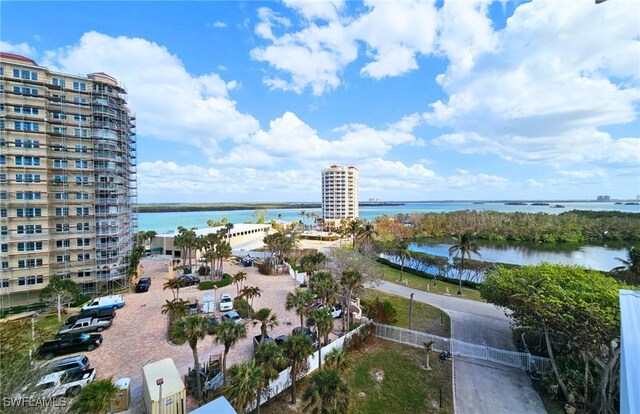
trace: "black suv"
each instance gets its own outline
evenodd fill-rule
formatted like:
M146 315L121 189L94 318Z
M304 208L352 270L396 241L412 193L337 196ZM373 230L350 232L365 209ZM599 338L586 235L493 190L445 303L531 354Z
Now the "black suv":
M151 278L149 277L142 277L137 283L135 289L136 293L143 292L148 292L149 288L151 284Z
M76 336L68 336L61 339L54 340L43 343L36 351L35 356L46 359L50 359L57 355L62 355L82 351L91 351L100 346L103 341L102 334L88 334L84 333Z
M85 311L81 311L79 314L69 317L65 323L67 325L73 324L80 319L87 318L103 318L108 317L115 318L116 314L116 311L110 308L108 309L94 309Z

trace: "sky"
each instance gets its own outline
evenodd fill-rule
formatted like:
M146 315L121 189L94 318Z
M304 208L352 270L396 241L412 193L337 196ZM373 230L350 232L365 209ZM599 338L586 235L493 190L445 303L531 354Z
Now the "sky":
M169 1L63 2L1 1L0 6L0 50L20 54L54 70L74 74L106 72L127 86L129 106L136 116L138 144L138 202L321 201L321 170L333 164L358 167L360 200L388 200L594 199L599 194L627 200L640 194L640 1L612 0L596 5L593 0L512 2L483 0L365 2L286 0L282 2Z

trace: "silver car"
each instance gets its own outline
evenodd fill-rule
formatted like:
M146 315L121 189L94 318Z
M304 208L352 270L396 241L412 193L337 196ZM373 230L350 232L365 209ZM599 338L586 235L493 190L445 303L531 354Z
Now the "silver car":
M244 324L244 321L237 312L233 311L228 312L221 316L221 318L223 322L229 321L230 320L236 323L237 324Z

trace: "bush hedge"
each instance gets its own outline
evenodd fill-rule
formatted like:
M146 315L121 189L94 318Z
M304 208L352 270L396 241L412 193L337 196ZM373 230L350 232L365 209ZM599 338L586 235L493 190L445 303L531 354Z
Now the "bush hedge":
M409 273L422 278L427 279L439 280L454 284L459 284L458 279L440 276L436 277L436 275L430 274L426 272L421 271L405 266L404 268L404 272ZM380 257L376 260L382 264L397 270L401 270L401 266L385 258ZM475 282L466 280L462 280L462 286L469 288L476 289L479 287L480 283Z
M234 309L242 318L247 319L248 319L250 314L253 314L253 309L247 300L246 300L242 298L236 298L233 302Z
M214 289L214 287L221 288L219 287L224 287L230 285L232 282L231 277L228 273L224 273L223 276L221 280L215 281L203 281L199 283L198 288L200 290L209 290Z
M0 310L0 317L4 317L8 315L18 314L20 313L32 311L38 311L44 309L48 307L48 305L42 302L32 303L34 304L24 305L20 305L5 309Z

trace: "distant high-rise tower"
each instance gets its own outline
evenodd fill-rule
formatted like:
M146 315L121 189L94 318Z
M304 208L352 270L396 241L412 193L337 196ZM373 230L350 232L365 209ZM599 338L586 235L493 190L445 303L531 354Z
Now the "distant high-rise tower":
M333 165L329 168L322 170L322 212L324 220L339 220L345 218L358 218L359 214L358 193L358 169L352 166L346 167Z
M0 228L0 308L37 301L40 291L47 286L51 275L57 274L74 282L87 294L97 293L106 285L117 287L126 284L136 225L135 203L136 189L136 144L134 120L127 106L125 89L113 77L100 72L82 76L54 72L30 59L9 53L0 53Z

